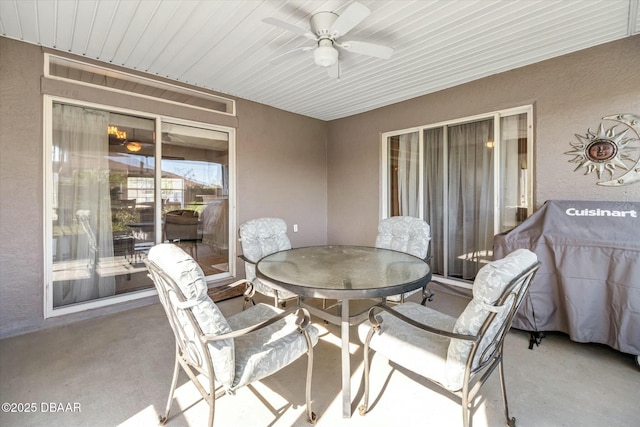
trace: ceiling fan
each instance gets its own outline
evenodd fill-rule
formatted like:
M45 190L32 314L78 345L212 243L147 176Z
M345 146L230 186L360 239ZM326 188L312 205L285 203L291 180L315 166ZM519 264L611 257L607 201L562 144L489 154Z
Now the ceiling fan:
M334 78L339 78L339 53L338 48L355 53L388 60L393 55L393 49L385 46L359 41L342 41L338 40L365 19L372 12L361 3L355 2L349 5L340 16L334 12L325 11L316 13L310 17L310 30L298 26L276 18L270 17L262 20L267 23L306 37L316 42L315 46L303 47L302 51L313 51L314 60L317 65L327 68L329 75Z

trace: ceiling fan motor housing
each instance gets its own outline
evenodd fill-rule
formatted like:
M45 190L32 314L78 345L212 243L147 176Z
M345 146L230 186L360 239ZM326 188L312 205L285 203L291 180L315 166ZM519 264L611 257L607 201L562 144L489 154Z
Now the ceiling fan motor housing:
M330 34L331 29L333 25L338 17L338 15L332 12L328 12L319 12L311 16L310 21L310 25L312 32L320 38L325 37L335 37L335 35Z

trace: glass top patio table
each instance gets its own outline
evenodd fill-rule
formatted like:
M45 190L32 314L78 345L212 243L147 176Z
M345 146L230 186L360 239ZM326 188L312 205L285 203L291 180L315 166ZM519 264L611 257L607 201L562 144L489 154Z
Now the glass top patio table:
M342 410L344 418L349 418L352 412L351 403L351 378L349 344L350 326L354 325L353 321L360 321L357 315L352 317L349 312L349 300L379 298L404 293L425 286L431 279L430 267L424 260L406 253L385 249L360 246L315 246L296 248L274 253L259 260L256 267L257 277L271 282L276 286L304 297L335 299L340 302L340 318L325 311L301 302L311 313L334 324L341 325L342 393L343 401Z
M431 277L429 265L422 259L405 253L386 249L358 246L314 246L291 249L279 252L264 257L257 263L257 276L268 280L285 289L301 296L321 298L343 299L360 299L381 297L398 294L413 290L426 284Z

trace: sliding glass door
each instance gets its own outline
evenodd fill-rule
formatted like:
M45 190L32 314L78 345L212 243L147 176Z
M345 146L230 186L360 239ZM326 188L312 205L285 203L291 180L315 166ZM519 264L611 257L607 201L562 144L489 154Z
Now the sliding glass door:
M230 211L233 130L191 122L129 112L115 111L103 107L51 100L50 111L46 211L48 246L47 310L49 315L73 311L138 297L140 292L151 292L154 286L147 276L144 261L151 246L161 242L172 242L182 247L195 258L209 279L229 277L232 254L229 219Z
M511 229L526 218L531 211L531 171L529 167L531 151L530 107L418 128L383 135L384 152L383 163L383 210L387 216L406 215L422 218L431 225L430 264L434 273L453 280L473 281L478 270L493 257L493 235Z

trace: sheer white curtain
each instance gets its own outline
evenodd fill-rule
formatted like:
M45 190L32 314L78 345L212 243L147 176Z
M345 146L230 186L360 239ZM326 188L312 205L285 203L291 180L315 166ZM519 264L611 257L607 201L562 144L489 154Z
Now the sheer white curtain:
M473 279L480 268L489 260L493 245L494 227L493 119L448 127L448 136L448 201L448 274L466 279Z
M408 216L419 217L419 207L418 203L419 199L419 189L418 185L419 181L419 136L417 132L399 135L398 160L398 170L397 174L398 182L399 215Z
M109 113L70 105L53 104L53 137L54 209L54 235L63 242L54 262L53 307L115 295L115 277L99 275L100 263L113 258L113 241L109 184L108 135Z

